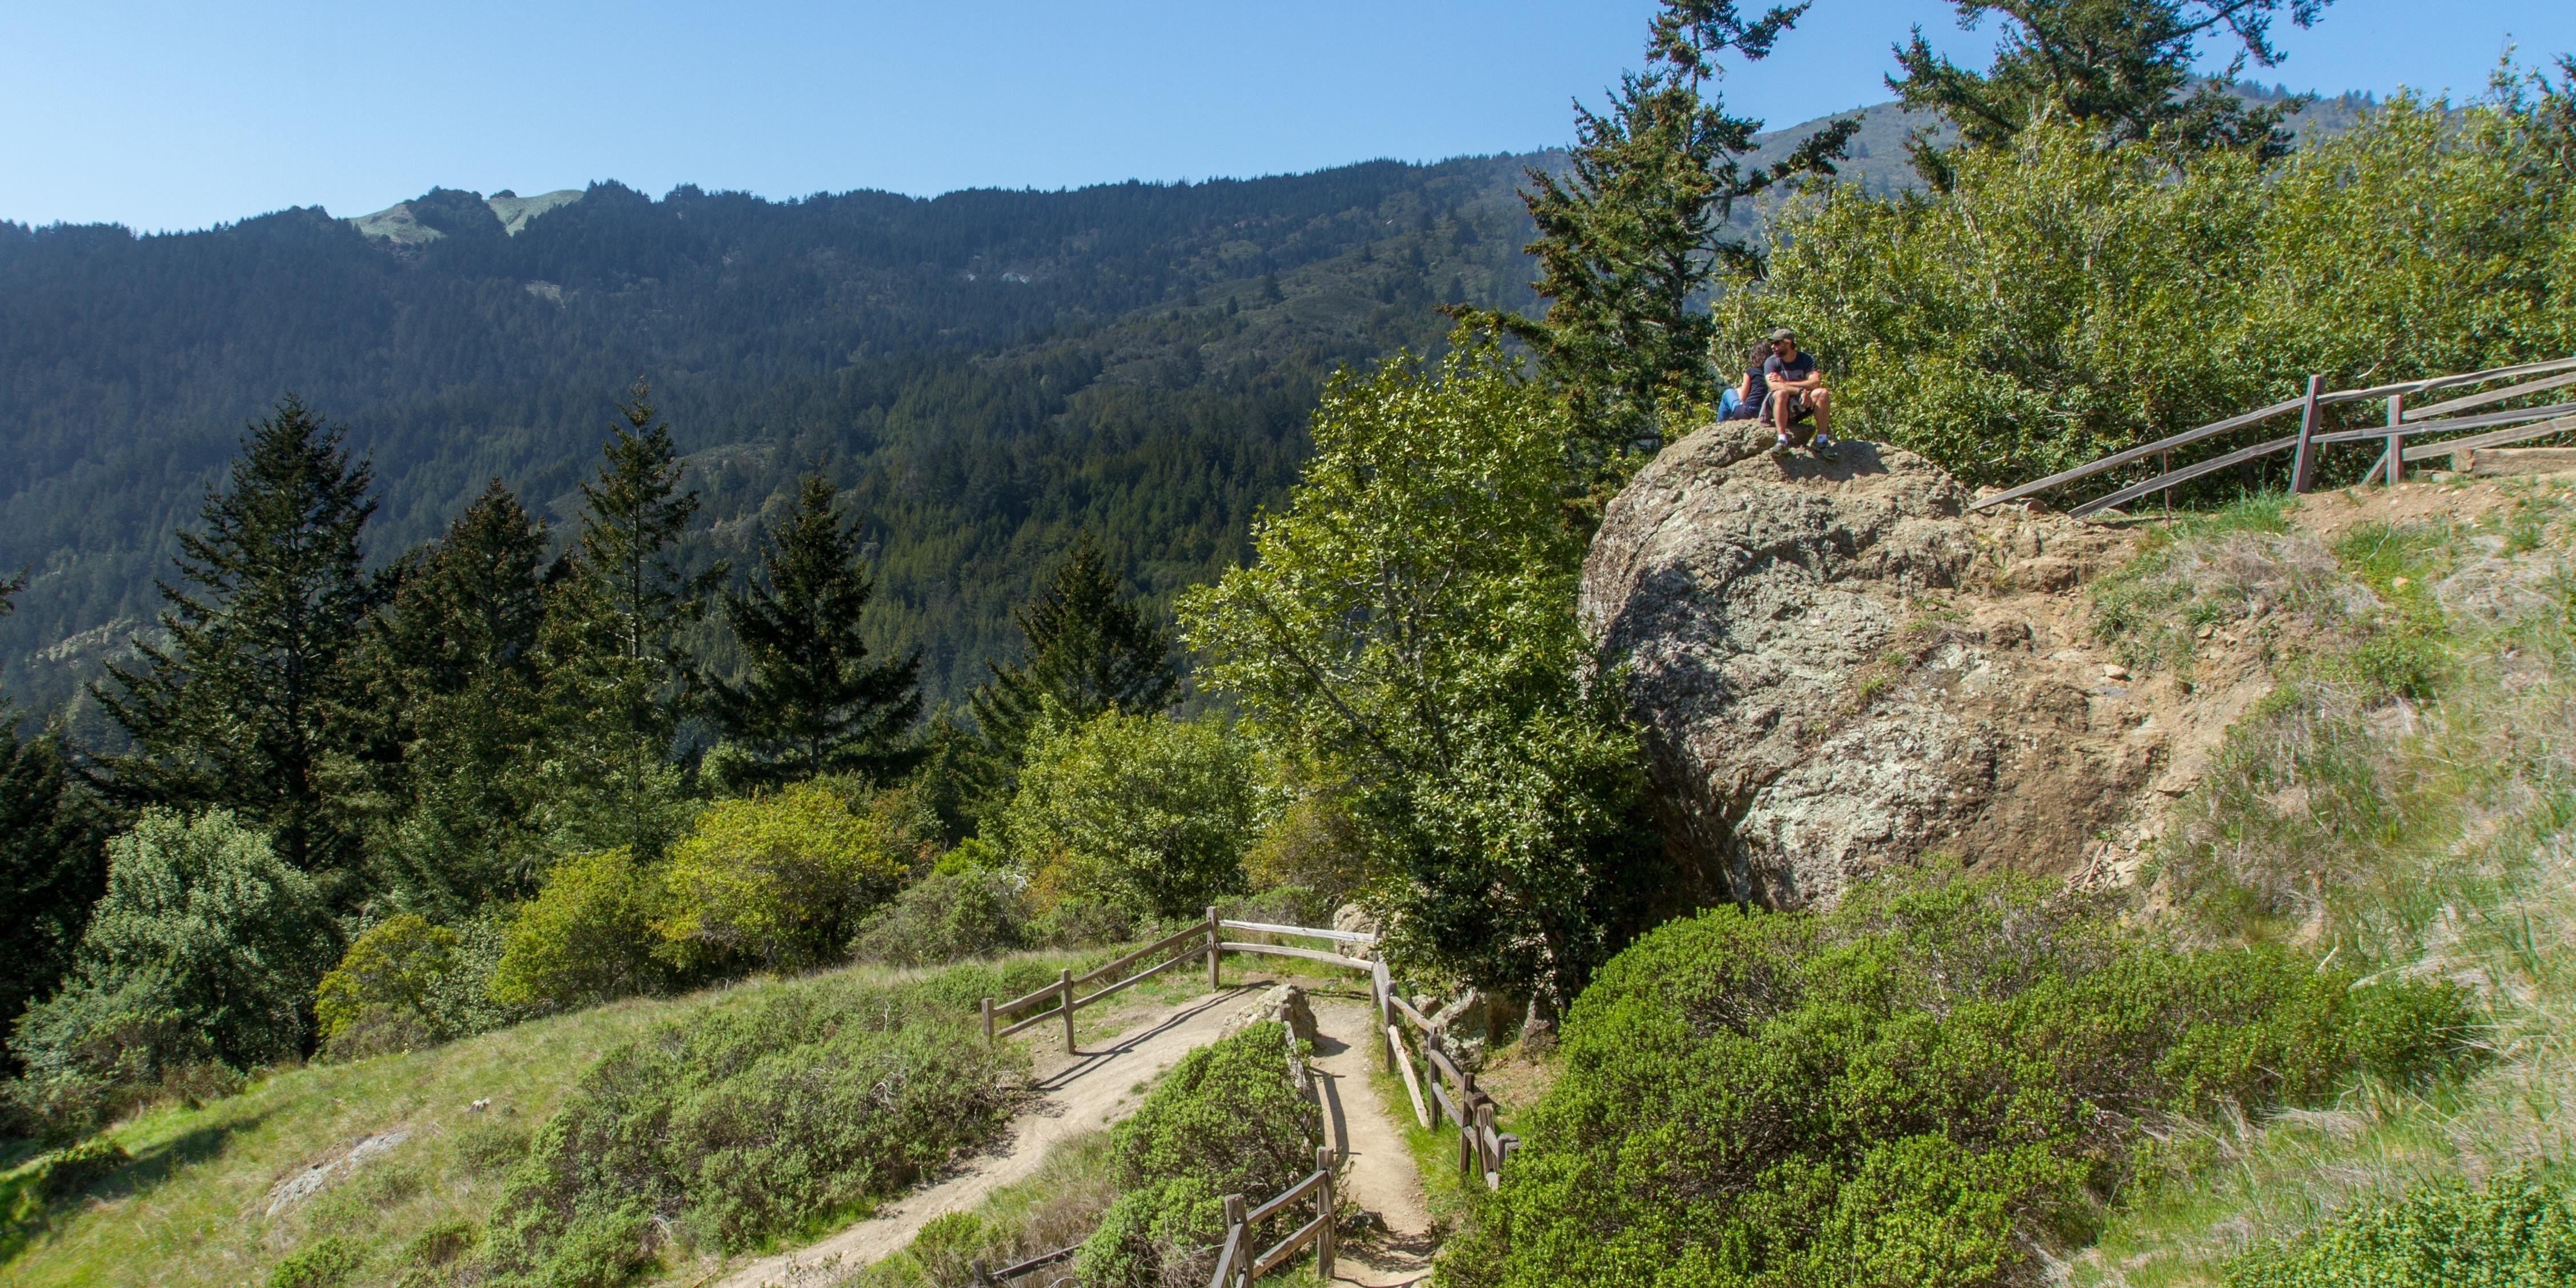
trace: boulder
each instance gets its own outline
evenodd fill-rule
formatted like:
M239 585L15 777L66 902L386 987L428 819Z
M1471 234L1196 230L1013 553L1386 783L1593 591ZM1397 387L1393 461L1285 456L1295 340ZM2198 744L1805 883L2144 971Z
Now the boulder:
M1846 440L1830 455L1770 456L1766 432L1723 422L1676 442L1639 473L1608 507L1585 564L1577 613L1645 734L1658 818L1676 864L1675 904L1744 901L1787 908L1833 897L1853 877L1881 865L1943 852L1969 863L2074 870L2151 776L2161 754L2161 731L2145 731L2138 698L2101 677L2108 657L2076 629L2077 584L2126 552L2126 536L2023 510L1971 517L1968 490L1932 464L1902 449Z
M1358 904L1345 904L1337 909L1332 919L1332 928L1342 932L1375 935L1381 932L1378 921ZM1374 960L1374 948L1370 945L1337 940L1333 947L1339 955L1361 961Z
M1293 985L1281 984L1269 989L1239 1011L1222 1028L1230 1034L1263 1022L1283 1023L1300 1042L1312 1044L1317 1036L1316 1021L1310 1004L1302 990Z

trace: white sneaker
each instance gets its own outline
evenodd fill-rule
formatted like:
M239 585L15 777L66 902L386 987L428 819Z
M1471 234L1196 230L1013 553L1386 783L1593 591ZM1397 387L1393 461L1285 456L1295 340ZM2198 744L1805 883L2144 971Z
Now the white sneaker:
M1779 436L1770 450L1772 455L1779 456L1784 456L1790 453L1792 449L1792 445L1786 436Z

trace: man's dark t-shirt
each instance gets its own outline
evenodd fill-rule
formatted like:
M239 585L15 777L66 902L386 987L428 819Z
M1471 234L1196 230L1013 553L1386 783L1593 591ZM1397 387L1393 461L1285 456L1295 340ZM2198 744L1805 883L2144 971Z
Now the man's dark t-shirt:
M1764 378L1775 375L1789 381L1800 381L1811 377L1816 369L1816 361L1812 354L1802 350L1786 361L1776 355L1766 359L1763 365Z

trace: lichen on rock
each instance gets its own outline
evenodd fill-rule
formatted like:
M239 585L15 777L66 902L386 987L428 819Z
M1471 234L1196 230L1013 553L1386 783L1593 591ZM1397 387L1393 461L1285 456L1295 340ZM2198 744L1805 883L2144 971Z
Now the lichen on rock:
M1848 440L1828 454L1770 455L1768 432L1738 423L1712 426L1672 444L1610 503L1585 565L1577 616L1645 734L1659 816L1678 869L1677 902L1797 906L1832 897L1853 877L1881 865L1946 852L1965 862L2073 871L2155 771L2163 745L2127 689L2103 683L2100 662L2067 627L2078 583L2127 547L2126 536L2056 518L1969 515L1970 492L1930 462L1897 448Z

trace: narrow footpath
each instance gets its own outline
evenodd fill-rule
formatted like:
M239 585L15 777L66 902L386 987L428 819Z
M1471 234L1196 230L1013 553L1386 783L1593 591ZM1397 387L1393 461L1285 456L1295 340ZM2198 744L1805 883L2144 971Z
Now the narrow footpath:
M1418 1169L1400 1125L1383 1102L1373 1078L1381 1039L1374 1036L1374 1012L1369 1004L1355 998L1313 997L1318 1029L1315 1066L1323 1076L1325 1104L1334 1146L1349 1162L1339 1181L1344 1199L1376 1218L1367 1237L1347 1237L1340 1245L1332 1279L1366 1288L1393 1288L1427 1280L1431 1270L1432 1224Z
M819 1288L904 1248L926 1222L945 1213L973 1209L990 1192L1031 1176L1055 1143L1122 1119L1139 1101L1135 1088L1154 1079L1193 1049L1220 1038L1223 1026L1261 986L1248 984L1199 995L1176 1005L1159 1008L1111 1042L1094 1044L1068 1058L1060 1049L1038 1051L1039 1075L1032 1085L1043 1097L1021 1113L995 1148L963 1160L936 1184L904 1194L869 1217L815 1243L746 1264L719 1279L710 1288Z
M1015 1120L1007 1136L990 1150L962 1161L934 1184L907 1194L814 1244L747 1263L714 1281L708 1288L827 1288L852 1272L903 1249L931 1218L976 1207L991 1192L1032 1175L1056 1143L1125 1118L1142 1099L1139 1091L1192 1050L1222 1037L1225 1027L1270 981L1254 980L1154 1010L1111 1042L1095 1044L1071 1055L1041 1047L1035 1088L1042 1096ZM1374 1216L1369 1234L1343 1240L1333 1278L1362 1288L1395 1288L1429 1278L1432 1226L1418 1171L1399 1124L1389 1116L1374 1084L1373 1012L1365 1000L1311 995L1318 1026L1316 1057L1331 1143L1349 1162L1339 1182L1346 1200Z

